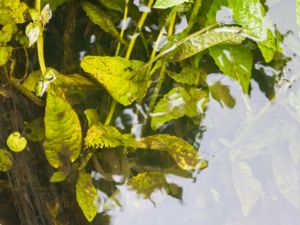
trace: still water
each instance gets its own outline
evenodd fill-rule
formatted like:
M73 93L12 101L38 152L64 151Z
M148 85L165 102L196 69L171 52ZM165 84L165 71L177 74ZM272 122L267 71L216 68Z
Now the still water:
M284 53L291 58L284 70L284 77L276 89L276 98L271 103L260 90L256 82L252 81L252 92L249 98L241 95L241 91L239 85L228 78L223 78L222 82L230 86L237 103L233 109L223 108L218 103L211 99L203 124L206 128L203 138L199 140L201 146L199 151L209 162L209 166L198 175L196 180L180 178L173 175L168 175L167 179L183 187L182 201L171 197L159 191L155 192L152 196L152 201L140 198L125 186L119 186L120 193L117 198L123 207L113 207L108 213L111 217L111 225L164 225L168 224L177 225L282 225L298 225L300 220L300 77L300 49L299 28L296 23L295 0L266 0L269 7L267 18L276 24L277 28L285 37L283 45ZM220 78L220 74L211 75L211 82ZM272 74L272 68L264 68L265 72ZM256 68L261 66L256 64Z

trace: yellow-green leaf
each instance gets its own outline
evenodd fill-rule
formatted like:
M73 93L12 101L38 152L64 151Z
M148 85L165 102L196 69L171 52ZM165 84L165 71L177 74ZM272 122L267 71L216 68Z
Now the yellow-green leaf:
M24 136L29 140L35 142L43 141L45 137L45 129L44 122L43 118L39 117L29 122L25 122L24 129Z
M191 85L197 85L201 77L205 76L205 72L202 70L198 68L190 67L184 67L180 73L176 73L174 72L168 71L168 76L169 76L177 82L179 83Z
M157 104L151 116L152 116L151 125L152 129L156 130L165 123L173 119L177 119L184 116L193 117L197 116L203 112L205 108L207 100L207 93L202 90L194 88L186 89L182 87L175 87L162 98Z
M216 46L209 49L209 53L214 59L220 70L225 74L235 79L239 82L243 89L244 93L248 93L250 81L252 75L253 57L251 50L248 46L244 46L240 45L238 46L224 45Z
M100 3L104 6L109 9L114 10L121 12L123 12L124 2L123 0L99 0Z
M21 135L18 131L11 133L7 139L6 144L7 142L7 146L11 149L9 150L16 152L20 152L24 150L27 144L27 140L22 136Z
M97 203L98 198L97 191L92 182L91 176L92 175L81 172L79 175L76 185L76 198L79 205L82 210L84 215L89 222L93 221L97 213L98 209L98 201Z
M50 8L50 5L48 4L46 4L43 8L41 12L41 20L43 25L45 26L50 20L52 16L52 12Z
M37 42L39 35L40 35L41 27L39 23L40 22L36 22L32 23L33 22L29 23L26 27L26 36L28 37L29 41L29 47L33 45L36 41Z
M45 133L46 139L44 143L45 151L47 158L49 162L53 167L57 168L61 166L70 162L74 162L78 157L81 151L82 145L82 132L80 122L76 113L69 103L67 101L63 92L58 88L54 90L51 88L47 96L46 108L45 115Z
M25 21L25 13L28 8L28 6L23 2L18 1L20 0L0 0L0 18L3 17L8 17L14 20L15 23L24 23Z
M153 7L155 8L164 9L176 6L182 4L186 2L193 2L190 0L156 0L156 1Z
M13 164L12 160L12 156L7 151L3 149L0 149L0 171L5 172L9 170L12 166Z
M11 40L12 36L17 30L17 28L15 24L13 23L8 23L10 24L5 24L0 31L0 42L3 46L4 45Z
M176 62L181 61L190 57L213 46L224 43L233 44L240 44L244 40L247 35L241 27L235 26L222 26L224 27L219 27L207 30L208 31L201 30L182 39L172 44L168 43L162 52L162 56L165 56L168 61Z
M194 148L194 147L184 140L175 136L171 136L166 134L159 134L142 138L138 141L137 146L138 148L155 150L166 151L172 158L176 162L179 167L185 170L189 170L202 169L207 167L207 161L201 158L198 153Z
M149 85L149 81L139 69L144 65L144 62L135 60L128 60L124 58L120 57L96 56L85 56L81 62L81 66L85 72L89 73L94 78L106 88L106 89L113 98L120 103L126 106L130 104L137 99L143 98Z
M162 189L167 183L164 174L160 172L143 172L129 179L128 184L129 187L134 190L145 198L149 198L154 191Z
M53 183L61 182L65 180L66 179L66 175L61 171L58 171L54 172L50 179L50 182Z
M92 22L97 25L104 31L113 35L114 37L119 38L119 33L113 22L112 22L110 18L105 12L101 10L96 6L88 2L82 2L82 7Z
M10 46L0 46L0 66L2 66L6 64L10 57L12 53L12 47Z
M235 106L236 102L234 98L230 95L230 91L228 86L221 84L223 83L217 82L216 83L210 86L209 87L210 92L213 98L220 102L221 104L225 104L227 107L232 108Z

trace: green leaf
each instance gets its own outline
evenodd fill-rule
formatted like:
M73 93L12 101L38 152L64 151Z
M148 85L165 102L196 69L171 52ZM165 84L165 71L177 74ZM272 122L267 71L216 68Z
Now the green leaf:
M207 162L200 157L198 153L194 148L194 147L184 140L175 136L171 136L166 134L160 134L156 135L150 136L142 138L138 141L137 146L138 148L155 150L166 151L172 158L176 162L179 167L185 170L191 170L202 169L207 167Z
M237 23L239 24L250 33L250 35L254 37L258 43L258 45L264 57L266 62L271 61L275 53L276 49L275 39L271 31L272 30L267 29L264 23L265 10L259 0L251 0L247 1L243 0L229 0L229 6L233 11L233 16Z
M88 2L82 2L82 7L92 22L97 25L104 31L113 35L114 37L119 38L119 33L113 22L112 22L110 18L106 13L101 10L96 6Z
M25 122L24 129L24 136L29 140L35 142L43 141L45 137L45 129L44 122L43 118L39 117L32 121L28 123L29 122Z
M102 124L99 120L97 113L94 109L89 109L84 111L87 117L89 124L89 128L86 135L85 141L85 145L86 147L95 149L100 148L114 148L120 146L130 147L134 147L136 143L135 138L130 135L124 135L119 132L115 127L107 125Z
M7 146L11 149L9 150L16 152L20 152L24 150L27 144L27 140L22 136L21 135L18 131L11 133L7 139L6 144L7 142Z
M81 62L81 66L85 72L90 73L98 82L102 84L113 98L120 103L125 106L129 105L137 99L143 98L146 92L150 82L139 69L144 65L144 62L135 60L128 60L124 58L120 57L110 57L106 56L102 57L98 56L85 56Z
M61 171L58 171L54 172L50 179L51 184L52 183L56 183L64 181L66 179L66 175Z
M12 37L12 36L17 30L17 28L15 24L13 23L8 23L10 24L5 24L0 31L0 42L2 45L6 45L6 43L10 41Z
M26 27L26 36L28 37L29 41L29 47L33 45L36 41L37 43L38 38L40 34L41 30L40 24L38 22L32 23L33 22L29 23Z
M206 14L206 18L207 18L205 22L206 25L211 25L216 23L217 22L216 19L217 12L221 9L222 6L227 6L228 4L228 0L213 0L211 5L209 9Z
M10 154L10 153L3 149L0 149L0 171L5 172L7 171L13 166L12 157Z
M169 76L177 82L183 84L193 85L197 85L200 79L201 76L202 78L205 74L205 72L203 70L192 67L184 67L180 73L176 73L174 72L168 71L168 76Z
M99 0L100 3L107 8L113 10L121 12L123 12L124 1L122 0Z
M207 94L205 91L194 88L187 89L187 90L182 87L175 87L160 100L155 107L154 112L150 115L152 116L151 125L152 129L156 130L165 123L173 119L177 119L186 115L186 116L190 117L194 117L201 114L204 110L206 105L207 99Z
M59 7L65 3L70 2L70 0L41 0L41 5L44 6L47 4L49 4L51 9L54 11Z
M1 66L5 65L11 56L12 52L12 47L10 46L0 46L0 66Z
M245 38L246 34L243 29L237 26L222 26L224 27L219 27L207 30L208 31L202 30L191 35L178 41L173 44L168 48L161 53L169 61L176 62L181 61L192 56L213 46L224 43L233 44L240 44Z
M186 2L191 2L191 0L157 0L154 5L153 7L155 8L164 9L176 6L182 4Z
M81 151L82 143L82 132L80 122L76 113L69 103L67 101L63 92L58 88L54 90L53 91L53 87L48 93L47 98L45 116L45 133L46 139L44 143L45 151L47 158L49 162L53 167L57 168L65 164L70 162L74 162L78 157Z
M250 48L247 46L243 46L241 45L237 46L225 45L220 46L216 46L209 49L209 53L214 59L220 70L225 74L238 81L242 87L244 93L248 93L251 76L252 75L253 57Z
M2 21L2 18L8 18L12 19L15 23L24 23L25 21L24 15L28 8L28 6L23 2L18 1L20 0L0 0L0 21Z
M81 172L79 175L76 185L76 198L79 205L82 210L84 215L89 222L93 221L97 213L98 209L98 204L97 202L98 198L97 191L92 182L91 176L92 175Z
M143 172L129 179L128 184L129 187L134 190L145 198L149 198L154 191L158 189L158 190L163 188L167 184L166 180L165 175L160 172Z
M232 108L235 106L236 102L234 98L230 95L230 91L228 86L221 84L223 83L217 82L216 83L209 87L210 92L213 98L220 102L221 104L225 104L227 107Z

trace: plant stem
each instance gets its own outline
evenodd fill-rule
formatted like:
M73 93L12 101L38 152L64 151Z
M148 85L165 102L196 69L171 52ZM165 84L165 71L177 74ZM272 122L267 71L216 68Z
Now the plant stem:
M109 125L113 117L116 107L117 103L115 99L112 99L112 100L108 114L105 121L105 125Z
M37 47L38 59L42 75L43 76L45 75L46 71L46 66L44 56L44 46L43 31L43 27L41 24L41 29L37 42ZM41 0L35 0L35 9L39 14L41 11Z
M192 11L189 19L188 26L186 29L186 31L188 34L193 27L196 21L197 15L200 9L202 4L202 0L196 0Z
M120 40L122 40L124 35L125 30L125 26L123 23L122 26L120 34L120 39L118 42L117 48L115 54L115 56L118 56L120 51L121 46L121 42ZM129 0L126 0L125 11L124 9L124 14L122 22L125 23L127 19L128 15L128 4Z
M148 11L144 11L138 23L138 27L137 28L138 32L137 33L136 31L133 35L131 40L130 41L126 54L125 58L128 59L130 58L131 54L137 38L138 34L139 31L140 32L149 13ZM154 0L149 0L149 1L147 6L150 10L154 2Z

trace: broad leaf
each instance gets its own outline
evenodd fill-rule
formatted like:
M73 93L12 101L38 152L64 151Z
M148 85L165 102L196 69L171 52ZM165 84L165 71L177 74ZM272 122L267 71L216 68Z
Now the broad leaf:
M51 89L47 96L46 108L45 115L45 133L46 139L44 143L45 151L47 158L49 162L53 167L57 168L65 164L70 162L74 162L78 157L81 151L82 143L82 134L80 122L76 113L69 103L67 101L63 92L59 89L55 90Z
M259 0L251 0L247 1L241 0L229 0L229 6L233 11L233 15L235 20L239 24L251 34L257 41L260 49L266 61L269 62L273 57L275 53L276 48L275 43L275 39L271 31L266 28L264 22L265 11Z
M114 24L106 13L101 10L96 6L88 2L82 2L82 7L92 22L97 25L103 30L108 33L112 34L114 37L119 38L119 33L117 29Z
M230 95L230 90L228 86L221 84L223 83L217 82L216 83L209 87L210 92L213 98L220 102L221 104L225 104L227 107L232 108L235 106L236 102L234 98Z
M12 156L7 151L3 149L0 149L0 171L5 172L9 170L12 166L13 164L12 160Z
M121 12L123 12L124 2L123 0L99 0L100 3L104 6L109 9L114 10Z
M45 129L44 122L43 118L39 117L29 122L25 122L24 129L24 136L29 140L34 142L38 142L44 140L45 136Z
M233 44L239 44L245 39L246 33L240 27L234 26L225 26L223 27L219 27L205 31L200 31L193 34L183 39L176 42L169 47L161 53L167 60L172 62L181 61L192 56L213 46L224 43Z
M253 57L251 51L249 47L240 45L240 46L223 45L221 46L216 46L209 49L209 53L214 59L220 70L225 74L235 79L239 82L243 89L244 93L248 93L249 86L252 73Z
M12 19L15 23L24 23L25 21L25 13L28 8L28 6L23 2L18 1L20 0L0 0L0 20L2 20L2 18L8 18Z
M186 2L191 2L191 0L156 0L156 1L153 7L155 8L164 9L176 6Z
M175 87L160 100L155 107L154 112L150 115L152 116L151 125L152 129L156 130L165 123L171 120L180 118L184 116L193 117L197 116L203 112L206 106L207 98L207 94L205 91L194 88L186 89L182 87Z
M33 23L29 23L26 27L26 36L28 37L29 41L29 47L33 45L36 41L37 43L38 38L40 34L41 30L40 24L37 22Z
M228 4L228 0L213 0L211 5L209 9L206 14L206 19L205 24L207 25L211 25L216 23L217 21L216 19L217 13L221 8L223 6L227 6Z
M0 66L2 66L6 64L10 57L12 53L12 47L10 46L0 46Z
M168 72L167 74L173 79L177 82L179 83L191 85L197 85L199 82L200 78L206 75L204 71L200 69L192 67L184 67L180 73L177 73L169 71Z
M97 202L98 198L97 191L92 182L91 176L90 174L82 173L82 171L79 175L76 185L76 198L79 205L82 210L84 215L89 222L91 222L95 217L97 213L98 209L98 204Z
M12 37L12 36L17 30L17 28L15 24L13 23L8 23L10 24L5 24L0 31L0 42L2 45L6 45L6 43L10 41Z
M149 81L144 77L144 73L138 70L144 65L144 62L135 60L128 60L124 58L118 57L110 57L106 56L102 57L98 56L85 56L81 62L81 66L85 72L90 73L92 76L94 78L103 85L114 99L120 103L126 106L130 104L137 99L143 98L149 85Z
M194 147L184 140L175 136L172 136L164 134L160 134L156 135L150 136L142 138L138 141L137 146L138 148L155 150L166 151L172 158L176 162L179 167L185 170L189 170L202 169L207 167L207 162L200 157L198 153L194 148Z
M41 12L41 19L42 23L44 26L49 22L52 17L52 12L50 8L50 5L48 4L46 4L43 8Z
M95 110L91 109L89 109L85 111L89 124L89 128L86 135L85 141L85 145L86 147L95 149L100 148L112 148L120 146L130 147L134 147L135 145L135 140L132 136L128 135L124 135L119 132L115 127L107 125L102 124L98 119L98 116Z
M16 152L20 152L24 150L27 144L27 140L22 136L21 135L18 131L11 133L7 139L6 143L10 150Z
M164 174L159 172L143 172L129 179L128 184L129 187L134 190L145 198L149 198L154 191L162 189L167 183Z
M56 183L64 181L66 179L66 175L61 171L58 171L54 172L50 179L51 184L52 183Z

